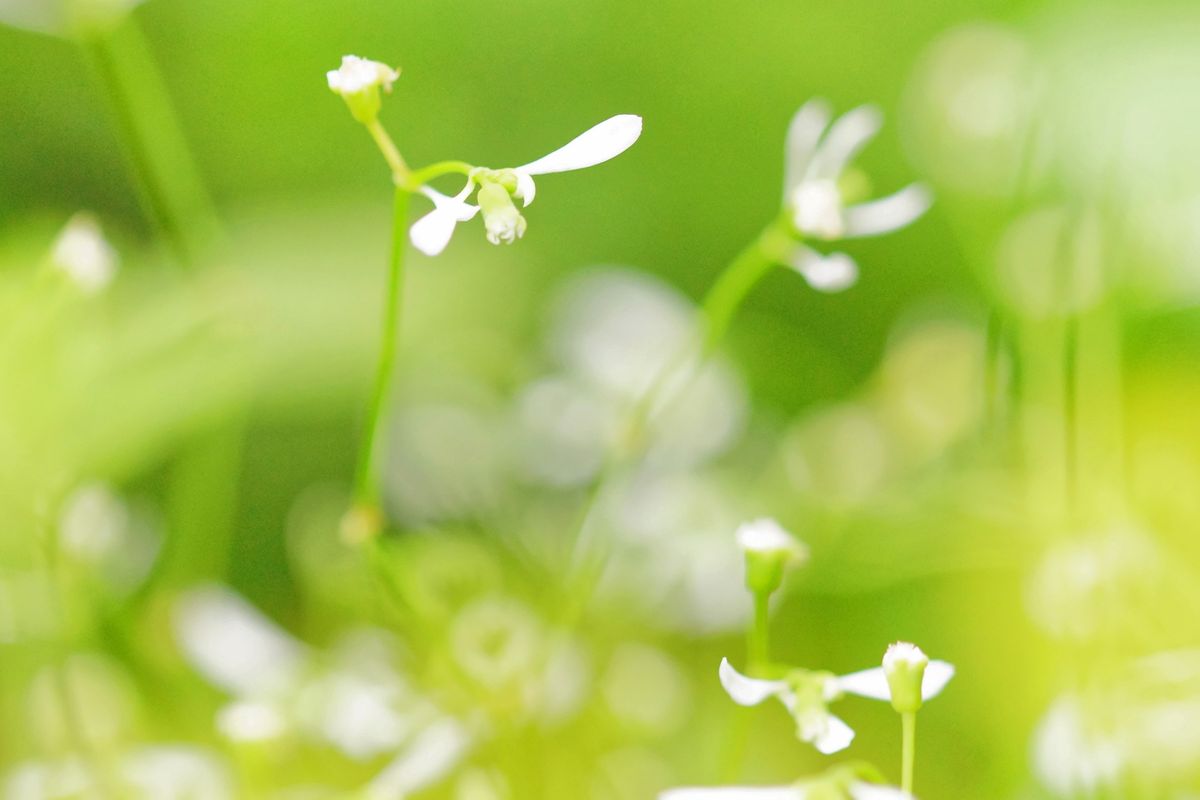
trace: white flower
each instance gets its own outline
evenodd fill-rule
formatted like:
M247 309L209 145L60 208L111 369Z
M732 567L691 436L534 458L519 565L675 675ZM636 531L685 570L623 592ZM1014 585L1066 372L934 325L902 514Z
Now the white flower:
M878 131L882 123L882 114L873 106L863 106L846 113L830 124L831 112L824 100L814 99L803 106L794 116L788 131L785 164L784 201L797 231L803 236L827 241L880 235L907 226L925 213L932 201L929 191L923 185L913 184L893 194L871 201L847 206L841 182L850 162ZM806 248L797 248L790 263L814 288L823 291L839 291L854 283L858 269L848 255L838 253L823 257Z
M751 678L739 672L724 658L718 670L721 684L734 702L743 706L757 705L773 697L779 700L796 720L799 738L814 745L821 753L828 754L844 749L851 743L855 733L843 721L828 712L825 705L849 694L889 702L892 698L884 666L840 676L827 673L797 671L784 680L767 680ZM955 673L953 666L943 661L929 661L922 686L922 699L927 700L939 694ZM814 686L820 691L808 692Z
M380 88L390 93L392 84L399 76L399 71L385 64L351 55L343 56L339 69L327 72L328 87L334 92L342 96L356 120L368 126L375 121L381 106Z
M537 190L532 176L583 169L611 159L628 149L640 137L643 119L635 115L618 115L598 124L555 151L530 163L511 169L511 178L515 183L512 193L527 207L533 200ZM434 202L435 208L415 223L410 230L410 238L417 249L430 257L439 254L450 240L457 222L470 220L479 208L466 202L475 187L476 178L472 177L458 195L451 198L424 187L420 190ZM510 243L523 233L524 221L518 213L514 219L509 214L495 221L488 219L488 241ZM481 174L492 170L476 170Z
M392 84L399 78L399 71L385 64L351 55L345 55L338 70L327 71L327 82L331 90L343 96L360 93L373 89L381 88L390 92Z
M736 533L737 542L744 552L760 554L780 554L802 559L807 553L807 548L795 539L774 520L767 518L760 518L739 526Z
M96 293L106 287L114 278L117 267L117 257L115 251L104 237L101 229L94 217L86 213L80 213L72 217L55 242L51 255L51 264L71 279L79 288L88 293Z
M812 788L801 783L787 786L753 787L728 786L724 787L683 787L670 789L659 794L658 800L806 800L812 793ZM846 796L855 800L912 800L911 796L894 787L868 783L864 781L852 781L844 791ZM819 797L831 797L826 789ZM819 783L823 791L827 784Z

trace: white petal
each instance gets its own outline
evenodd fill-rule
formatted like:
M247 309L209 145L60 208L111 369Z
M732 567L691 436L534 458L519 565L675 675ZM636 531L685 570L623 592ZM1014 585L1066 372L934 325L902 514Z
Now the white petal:
M805 278L811 287L818 291L832 293L842 291L854 285L858 278L858 267L852 258L844 253L836 252L826 256L802 246L797 248L789 265Z
M932 203L932 193L922 184L913 184L891 195L872 201L848 207L845 211L846 227L846 235L852 237L862 237L878 235L905 227L919 218L928 210Z
M449 197L428 187L422 187L420 191L433 201L435 208L412 225L409 232L410 239L415 247L427 256L435 256L444 250L453 234L457 222L469 220L478 212L478 207L464 202L465 198L469 195L473 185L469 183L456 197Z
M838 688L843 692L878 700L890 702L891 697L886 675L882 667L877 667L841 676L836 679Z
M628 149L640 136L642 129L642 117L634 115L618 115L598 124L555 151L535 161L516 169L518 173L523 172L533 175L555 173L585 168L607 161Z
M932 660L928 664L924 673L922 684L922 699L927 700L937 696L954 676L955 668L947 662L938 660Z
M852 110L843 115L833 123L813 158L807 174L811 178L836 179L844 170L847 165L878 131L882 123L882 113L873 106L865 105Z
M773 696L787 691L787 685L785 681L770 681L751 678L741 674L726 659L722 659L719 671L719 677L722 685L735 703L745 706L751 706L756 705Z
M895 787L861 782L852 783L849 790L851 797L855 800L913 800L913 796Z
M823 98L814 98L801 107L792 118L787 134L785 152L785 169L784 192L785 200L802 180L815 152L821 136L828 125L831 113L828 103Z
M750 787L726 786L724 787L683 787L666 790L658 795L658 800L803 800L806 793L803 789L795 786L765 787Z
M424 254L431 257L439 254L445 249L451 238L458 220L455 214L445 208L435 208L415 222L411 227L409 233L411 241L416 248Z
M848 747L854 738L855 733L845 722L833 715L828 715L826 729L813 743L818 751L827 755L840 751Z
M522 206L527 206L533 202L536 192L536 185L531 175L527 172L521 171L517 171L517 195L522 201Z

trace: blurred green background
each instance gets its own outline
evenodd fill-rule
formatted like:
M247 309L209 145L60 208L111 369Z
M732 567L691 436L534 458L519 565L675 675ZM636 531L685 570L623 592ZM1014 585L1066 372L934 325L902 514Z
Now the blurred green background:
M738 621L706 623L703 603L686 625L624 585L679 579L643 576L636 562L692 552L686 593L705 595L708 563L695 554L751 516L774 515L812 548L812 562L791 580L774 619L776 658L840 673L875 665L889 640L911 639L960 670L946 694L921 715L919 796L1181 798L1200 790L1200 677L1195 486L1200 474L1196 235L1200 14L1186 4L1062 2L682 2L149 0L134 13L224 227L191 275L177 269L141 206L104 93L83 49L67 40L0 26L0 259L4 320L0 455L6 628L0 758L7 767L89 750L111 760L138 742L179 741L211 747L237 786L146 797L353 797L392 757L330 755L312 742L255 749L221 739L211 721L230 693L205 686L171 632L171 610L195 584L221 582L321 653L359 623L397 632L405 676L455 720L472 720L472 752L424 792L464 800L546 797L644 798L672 785L728 781L786 783L829 763L796 739L778 707L739 723L715 678L721 656L741 657ZM816 293L788 269L775 270L749 297L722 355L736 389L715 415L735 432L709 452L660 465L645 489L655 544L623 509L604 528L631 564L612 556L613 590L574 623L555 621L569 594L562 540L584 498L583 485L515 477L508 460L529 385L568 370L554 344L563 285L611 265L660 278L646 291L694 301L779 208L784 132L797 106L822 95L840 111L875 102L888 121L858 162L880 194L926 179L938 198L927 217L892 236L837 245L859 261L862 279L844 294ZM405 603L380 603L363 560L336 539L374 363L389 236L390 181L378 154L323 77L348 52L404 69L381 115L413 165L453 158L494 166L527 162L614 113L642 114L646 130L631 151L596 169L542 179L525 238L509 249L487 246L474 222L435 260L411 253L405 334L389 449L390 565ZM532 724L529 710L455 668L449 622L412 599L442 558L465 596L514 596L538 614L547 643L573 636L587 655L581 710L557 728ZM57 524L75 486L98 480L124 499L123 530L142 518L162 541L147 579L105 582L67 569L64 626L29 635L42 589L18 590L40 568L36 531ZM71 214L93 211L121 255L121 274L102 305L75 306L31 279ZM111 673L95 691L121 707L113 732L72 737L52 729L65 711L37 703L37 676L75 651L102 652ZM899 727L887 706L860 704L842 714L860 733L852 751L895 778ZM15 780L5 797L91 797ZM749 739L731 774L726 732L743 726ZM680 437L698 440L713 418L700 415ZM640 719L628 709L658 699L666 710ZM656 506L664 485L682 497Z

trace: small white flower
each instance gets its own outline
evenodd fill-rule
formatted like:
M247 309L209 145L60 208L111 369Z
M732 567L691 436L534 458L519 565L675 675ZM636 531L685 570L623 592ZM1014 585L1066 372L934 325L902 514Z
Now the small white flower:
M216 718L216 729L229 741L237 743L263 742L277 738L287 730L287 722L280 710L271 704L252 701L236 701L225 706L218 711Z
M339 69L327 72L327 82L331 90L344 96L380 88L390 92L392 84L399 78L399 72L385 64L352 55L343 56Z
M748 677L738 671L724 658L718 670L721 684L734 702L743 706L755 706L771 698L777 698L796 720L798 736L804 741L812 743L821 753L829 754L843 749L851 743L855 733L844 722L827 711L825 704L838 700L846 693L890 703L892 698L885 668L880 667L840 676L831 674L799 671L785 680L767 680ZM929 661L922 686L922 699L927 700L939 694L955 673L953 666L943 661ZM796 689L810 679L819 681L819 693L808 697Z
M736 535L738 544L744 552L760 554L779 554L794 558L804 558L807 554L807 548L793 537L774 520L766 517L742 524L737 530Z
M330 89L344 98L354 118L365 125L369 125L375 121L381 106L380 89L390 93L392 85L399 77L399 71L385 64L351 55L343 56L340 68L327 72L327 82Z
M610 160L628 149L641 136L642 118L635 115L618 115L598 124L555 151L530 163L511 169L510 179L516 182L512 193L527 207L533 200L537 190L532 176L584 169ZM476 178L472 177L458 195L451 198L425 187L420 190L434 202L434 209L416 222L409 231L414 247L429 256L439 255L449 241L457 223L471 219L480 208L466 202L475 187ZM485 213L489 241L511 243L524 232L524 218L506 213L495 219ZM477 170L481 173L494 172L490 170Z
M80 213L72 217L55 242L51 256L51 264L71 279L79 288L88 293L96 293L106 287L114 278L117 267L117 254L107 241L96 219L88 213Z
M788 131L785 176L785 203L790 205L796 228L804 235L827 240L878 235L907 226L926 211L932 201L928 190L918 184L911 185L892 195L870 202L849 206L844 204L839 182L851 161L878 131L882 123L882 114L873 106L863 106L846 113L831 124L829 108L823 100L815 99L803 106L794 117Z

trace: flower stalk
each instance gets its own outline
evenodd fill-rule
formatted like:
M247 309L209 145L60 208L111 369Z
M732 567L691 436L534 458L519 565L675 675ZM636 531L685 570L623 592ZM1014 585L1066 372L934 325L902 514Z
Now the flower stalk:
M904 793L910 796L912 795L915 758L916 712L906 712L901 715L902 725L902 773L901 788Z

